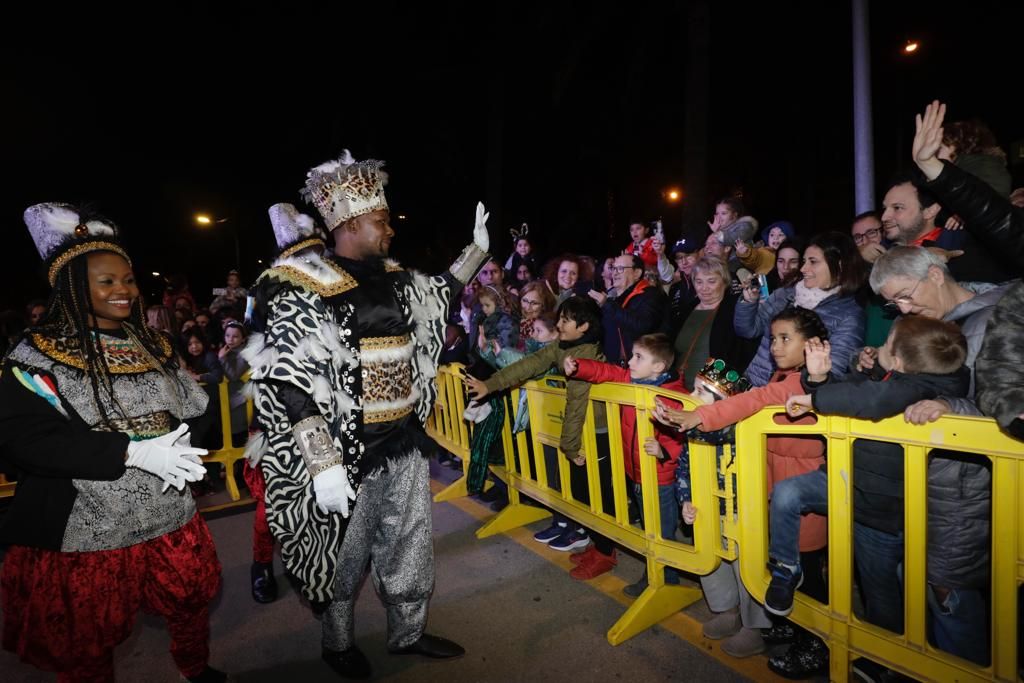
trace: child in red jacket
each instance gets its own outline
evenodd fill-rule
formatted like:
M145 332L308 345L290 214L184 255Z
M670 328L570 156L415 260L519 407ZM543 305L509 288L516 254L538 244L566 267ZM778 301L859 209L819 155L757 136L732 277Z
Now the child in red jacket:
M771 352L778 369L768 384L700 407L693 411L682 411L656 404L654 417L664 424L673 424L683 431L699 427L703 431L715 431L753 415L766 406L785 404L790 396L804 394L800 371L807 362L807 380L820 383L828 377L828 331L818 315L809 309L790 307L779 313L771 322ZM739 600L729 597L734 606L721 612L703 626L705 636L714 639L725 638L722 648L726 653L739 658L764 652L765 645L760 629L771 625L762 607L751 604L746 590L737 584L732 593L739 593ZM816 470L824 463L825 445L815 436L769 436L765 441L769 494L774 484L790 477ZM827 544L827 519L820 515L805 515L800 523L799 544L801 552L818 551ZM709 583L702 578L702 588L709 594ZM815 353L805 356L806 349L814 349ZM819 573L816 581L823 586ZM802 421L790 420L798 425Z
M598 361L566 357L563 361L565 376L596 383L615 382L653 385L685 393L681 380L669 372L675 351L665 334L648 334L635 340L627 369ZM657 458L657 470L662 537L674 541L679 519L679 511L674 492L675 468L683 443L680 433L663 425L655 424L655 437L648 437L642 445L643 453ZM620 411L620 417L627 484L642 514L640 462L641 455L636 426L635 408L623 406ZM584 552L578 556L578 566L571 574L577 578L592 578L594 562ZM648 586L646 572L637 582L625 587L626 594L636 598ZM665 583L679 584L679 571L666 567ZM678 406L678 403L669 401L670 405Z

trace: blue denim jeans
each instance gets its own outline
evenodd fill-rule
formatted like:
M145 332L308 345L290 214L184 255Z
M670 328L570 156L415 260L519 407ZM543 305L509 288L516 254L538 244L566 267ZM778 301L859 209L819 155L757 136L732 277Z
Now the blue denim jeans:
M663 485L658 485L658 489L660 516L660 527L661 537L666 540L676 540L676 530L679 524L680 516L680 507L676 499L674 482ZM678 584L680 579L680 572L673 567L665 567L665 584ZM643 520L642 486L638 483L632 483L633 494L638 505L641 518Z
M926 591L930 615L930 626L937 648L981 665L988 665L990 657L988 637L989 629L985 597L979 589L959 588L952 588L944 601L940 603L930 584Z
M865 604L865 618L867 622L879 626L895 633L902 633L904 626L903 598L901 568L904 558L904 539L902 534L894 535L854 522L854 560L859 574L861 595Z
M776 483L771 494L770 509L770 535L769 556L776 561L789 565L799 565L799 533L802 516L808 513L827 514L827 473L819 469L801 475L792 477Z

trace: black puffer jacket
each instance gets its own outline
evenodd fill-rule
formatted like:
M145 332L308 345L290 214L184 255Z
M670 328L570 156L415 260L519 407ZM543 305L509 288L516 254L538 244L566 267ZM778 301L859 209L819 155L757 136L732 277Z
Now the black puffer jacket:
M1009 288L999 300L989 321L980 350L975 362L976 402L984 414L995 418L1003 428L1009 430L1016 438L1021 438L1022 421L1017 417L1024 413L1024 281Z
M927 183L927 188L934 193L943 207L960 216L963 220L966 228L982 242L995 257L996 262L992 267L1004 266L1013 270L1013 274L1019 277L1024 271L1024 210L1013 206L1006 197L1001 196L987 184L973 175L948 162L943 162L944 168L937 178Z
M885 381L869 381L866 375L855 376L851 381L828 383L812 391L815 410L823 414L833 414L875 420L897 415L916 401L932 399L942 395L964 396L969 385L969 370L962 368L958 372L948 375L894 373ZM856 522L894 535L900 533L904 526L903 496L904 492L903 449L898 444L861 439L854 442L854 518Z

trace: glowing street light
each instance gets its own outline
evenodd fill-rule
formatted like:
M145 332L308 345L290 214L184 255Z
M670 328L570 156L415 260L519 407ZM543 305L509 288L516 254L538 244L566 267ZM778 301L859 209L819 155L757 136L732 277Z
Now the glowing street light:
M153 277L160 277L161 275L159 272L153 271L152 274Z
M212 221L210 217L206 215L202 214L197 214L195 217L195 221L199 224L204 225L208 225L212 223Z
M919 42L911 40L906 43L903 49L903 53L909 54L913 53L917 51L919 47Z
M221 218L217 219L203 213L199 213L194 216L195 223L204 227L208 227L215 224L220 225L228 222L228 218ZM241 269L240 250L240 245L237 231L233 226L231 232L234 243L235 259L235 269Z
M671 202L677 202L681 197L681 192L676 189L670 189L666 195L667 199Z

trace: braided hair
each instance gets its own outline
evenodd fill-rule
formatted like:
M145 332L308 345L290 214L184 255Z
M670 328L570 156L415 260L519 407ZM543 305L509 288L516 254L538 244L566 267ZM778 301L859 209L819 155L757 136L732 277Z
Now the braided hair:
M812 310L796 306L789 306L780 312L772 319L772 323L779 321L787 321L792 323L799 334L808 340L816 337L823 342L828 340L829 332L819 315Z
M117 407L120 417L131 422L114 397L111 373L101 344L99 332L91 328L89 320L96 320L88 279L88 253L76 257L59 271L44 314L38 325L28 331L51 337L72 337L76 339L96 404L104 424L112 429L111 418L101 398L101 393L107 397L109 404ZM144 315L144 303L140 294L132 304L128 319L121 323L131 338L139 344L159 364L164 352L159 332L147 326ZM166 375L165 370L178 368L174 354L157 369Z

